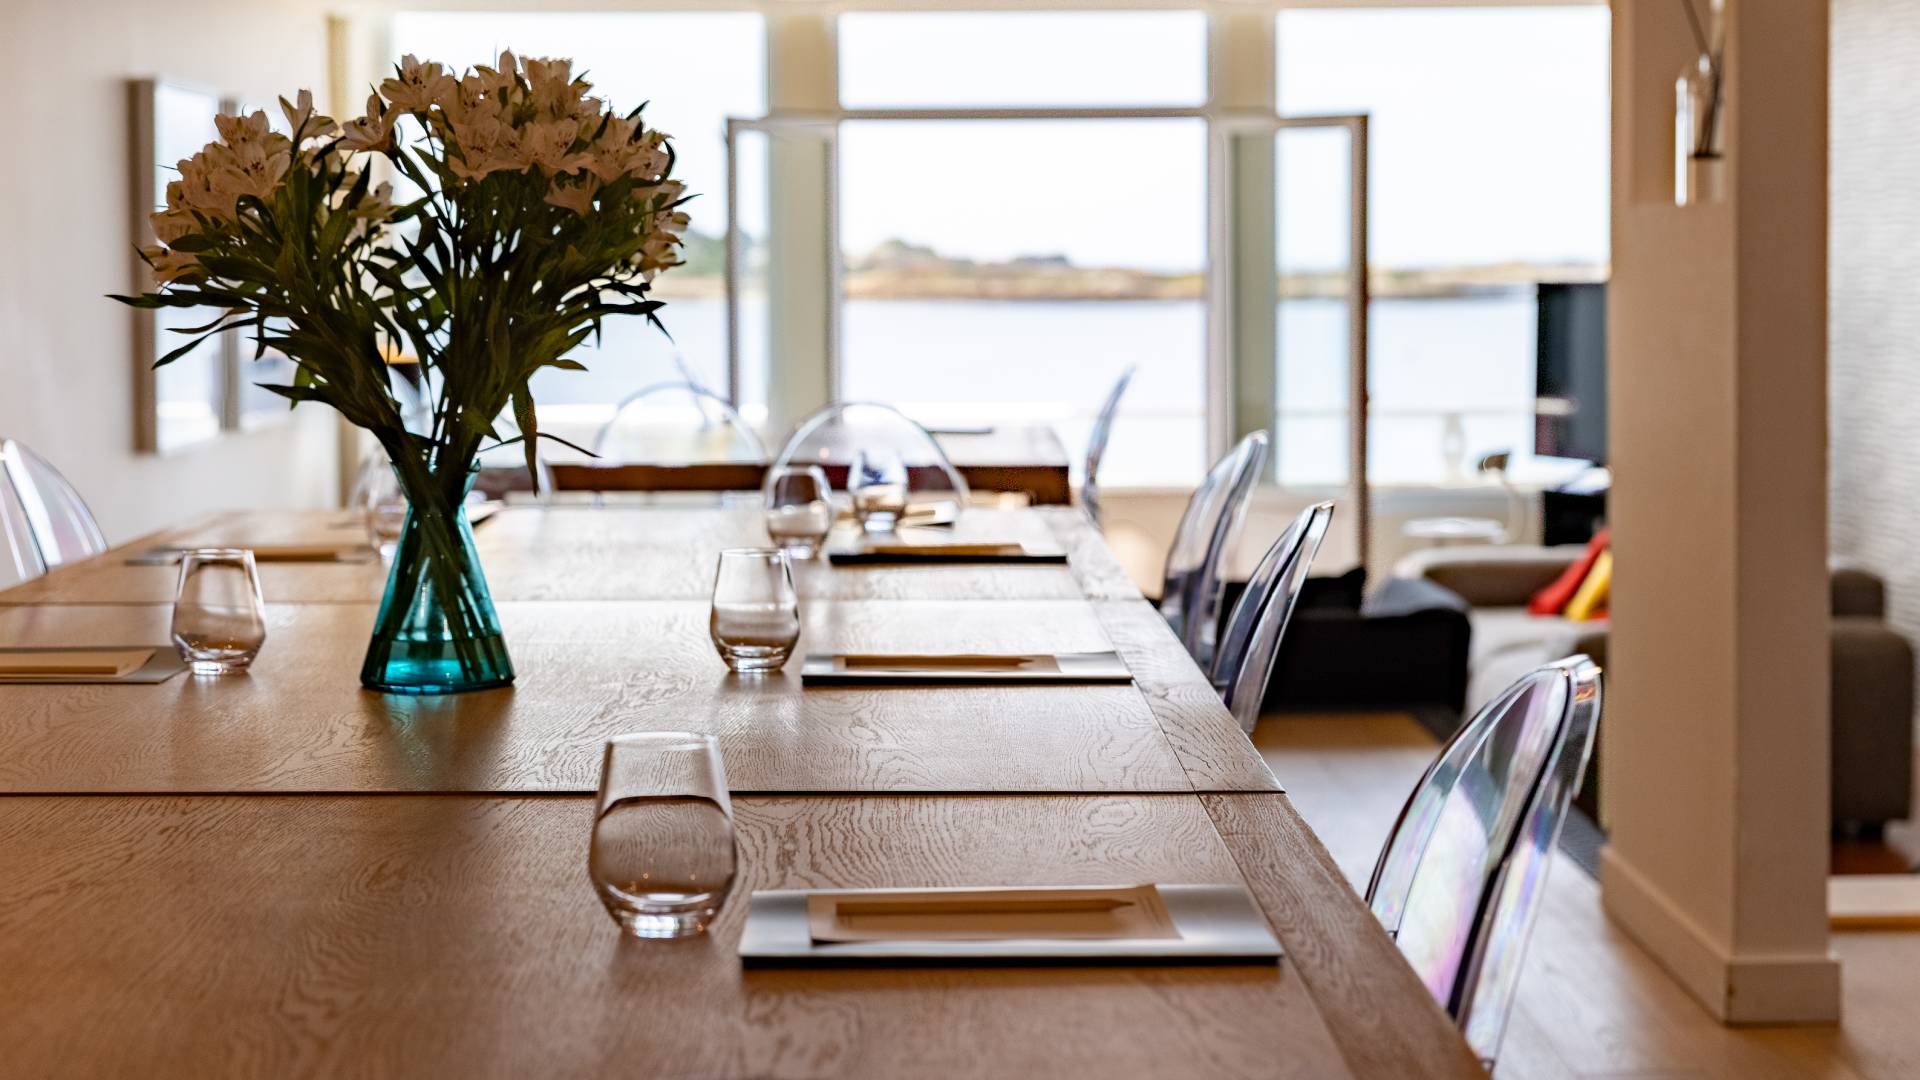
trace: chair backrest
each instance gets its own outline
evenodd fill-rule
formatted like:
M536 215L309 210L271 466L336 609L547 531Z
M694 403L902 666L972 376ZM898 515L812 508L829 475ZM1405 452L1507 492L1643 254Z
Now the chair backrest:
M1602 707L1601 669L1583 655L1535 669L1482 708L1445 746L1416 787L1382 851L1367 893L1368 904L1435 998L1453 1016L1471 1046L1490 1067L1497 1054L1554 847L1589 758Z
M801 421L773 461L773 471L792 465L819 465L835 488L845 491L848 472L856 454L862 451L888 450L897 455L907 471L909 501L923 506L932 502L953 502L955 511L965 507L970 497L969 486L930 431L890 405L870 402L846 402L827 406Z
M1099 501L1098 474L1119 405L1137 368L1129 366L1117 379L1097 414L1087 445L1080 494L1083 507L1096 528L1101 524L1102 509Z
M1252 732L1259 715L1278 650L1314 558L1328 529L1335 504L1323 501L1304 510L1267 551L1232 610L1216 652L1211 678L1224 703L1245 731Z
M1238 532L1253 487L1267 457L1268 434L1258 430L1244 438L1212 467L1189 501L1178 526L1166 560L1160 609L1175 633L1203 671L1210 670L1217 636L1221 593L1220 564Z
M0 440L0 471L11 490L44 570L105 552L107 543L93 515L79 494L52 465L15 440Z
M0 589L41 576L48 569L41 557L27 520L25 509L4 470L0 470Z
M692 382L662 382L645 387L624 398L595 438L594 453L609 462L650 464L763 463L768 459L765 446L747 421L724 398Z

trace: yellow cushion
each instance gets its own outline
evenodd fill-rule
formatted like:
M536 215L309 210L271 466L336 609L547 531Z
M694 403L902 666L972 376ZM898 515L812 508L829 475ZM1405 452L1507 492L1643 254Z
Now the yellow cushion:
M1603 617L1606 613L1609 598L1613 561L1611 550L1607 549L1600 554L1589 573L1565 608L1564 615L1573 621L1587 621Z

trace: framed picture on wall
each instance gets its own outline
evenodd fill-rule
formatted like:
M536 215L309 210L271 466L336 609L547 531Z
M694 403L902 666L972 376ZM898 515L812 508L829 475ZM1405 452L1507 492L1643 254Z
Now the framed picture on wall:
M175 330L204 325L220 314L214 309L133 309L135 323L133 363L136 449L166 454L214 439L233 424L232 377L234 342L232 333L211 339L159 370L153 364L186 339ZM156 283L137 250L155 243L148 216L165 205L167 184L178 175L177 165L217 137L215 119L222 111L222 99L216 92L173 80L141 79L130 82L131 238L132 294L151 291Z

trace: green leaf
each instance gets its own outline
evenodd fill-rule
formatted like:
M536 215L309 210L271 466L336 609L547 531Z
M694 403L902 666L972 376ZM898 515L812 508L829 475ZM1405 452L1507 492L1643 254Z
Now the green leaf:
M536 441L539 436L533 399L528 384L522 383L512 394L513 409L516 423L519 427L525 440L523 445L526 463L535 494L539 494L539 481L538 458Z

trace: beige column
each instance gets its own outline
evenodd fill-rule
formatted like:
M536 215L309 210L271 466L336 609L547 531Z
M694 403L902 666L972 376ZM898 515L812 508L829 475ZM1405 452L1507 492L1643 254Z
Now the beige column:
M1210 410L1227 422L1211 422L1210 461L1251 431L1275 427L1277 262L1275 224L1276 204L1275 136L1265 129L1232 133L1224 146L1227 206L1215 209L1225 215L1215 223L1212 257L1227 270L1228 292L1210 315L1223 346L1208 350L1210 355L1228 360L1228 370L1209 380L1209 385L1230 388L1228 399L1211 403ZM1209 14L1210 77L1209 102L1214 110L1271 113L1276 105L1274 14L1268 9L1225 8Z
M833 214L832 149L830 132L778 132L769 139L769 370L767 431L773 439L783 438L793 424L837 397L835 322L838 256ZM830 113L838 107L838 67L834 15L823 8L770 11L766 17L768 109L775 117Z
M1604 796L1613 838L1602 859L1606 910L1720 1019L1737 1023L1829 1021L1839 1014L1839 969L1828 951L1825 900L1828 817L1828 606L1826 582L1826 334L1827 4L1728 0L1727 173L1722 197L1682 208L1673 204L1673 83L1694 52L1683 14L1673 0L1614 0L1613 272L1609 316L1614 487L1610 506L1617 563L1603 747Z

